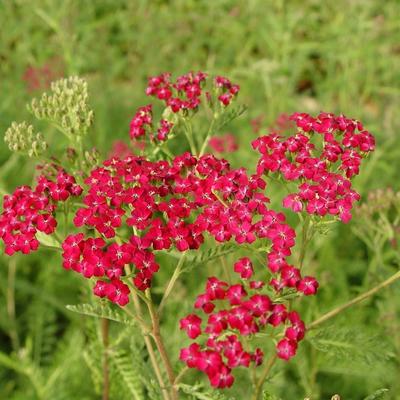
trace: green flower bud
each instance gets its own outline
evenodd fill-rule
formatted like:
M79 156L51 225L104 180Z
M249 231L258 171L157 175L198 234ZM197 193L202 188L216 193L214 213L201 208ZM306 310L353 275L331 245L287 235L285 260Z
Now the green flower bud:
M5 131L4 139L10 150L14 152L18 152L26 154L30 157L37 156L43 153L47 148L47 144L44 139L41 133L35 133L32 125L29 125L25 122L19 123L13 122L6 132Z
M87 134L88 128L92 125L93 119L93 111L89 108L88 101L87 82L77 76L56 81L51 84L51 91L48 93L44 93L40 99L33 99L28 108L31 113L39 120L48 120L52 122L67 135L70 139L76 136L83 136Z

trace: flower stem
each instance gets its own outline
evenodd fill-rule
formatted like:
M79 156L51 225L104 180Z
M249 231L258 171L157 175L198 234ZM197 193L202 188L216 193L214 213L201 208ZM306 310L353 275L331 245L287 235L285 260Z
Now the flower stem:
M161 315L162 310L165 305L166 301L170 294L174 286L182 271L182 267L183 267L186 254L187 253L182 253L182 254L175 269L173 274L166 288L158 309L158 315Z
M140 324L146 347L149 354L150 360L161 390L164 400L171 400L167 389L164 383L160 368L154 351L152 343L149 336L149 332L144 324ZM140 320L143 320L140 302L139 303L139 298L133 290L132 295L136 312Z
M277 359L277 355L273 354L269 359L266 364L262 373L256 384L254 392L252 398L252 400L258 400L260 396L263 385L267 378L271 370Z
M207 133L204 141L202 145L200 150L199 157L201 157L204 153L206 149L212 134L216 118L214 115L213 118L211 122Z
M152 323L152 330L151 335L153 338L162 360L168 377L171 388L170 396L172 400L177 400L178 398L177 390L174 386L175 379L175 375L168 355L163 341L161 336L160 329L159 318L157 313L151 300L151 293L148 288L146 291L146 296L149 301L147 304L150 316Z
M164 400L169 400L171 399L169 395L168 390L165 385L157 359L154 351L152 343L149 336L149 329L144 321L138 294L135 290L131 292L136 313L137 318L136 319L139 323L140 327L144 340L150 359L151 364L159 384L162 394ZM130 275L132 272L128 263L125 267L125 271L127 275ZM121 244L120 241L117 237L117 243Z
M110 387L109 372L108 356L109 336L109 320L105 318L101 318L101 329L103 345L103 387L102 400L109 400Z
M400 278L400 270L378 285L374 287L366 292L356 297L348 302L337 307L322 316L309 324L307 327L307 330L313 329L322 323L334 317L339 314L343 311L352 306L370 297L380 290L390 285Z
M308 244L311 238L311 234L309 237L310 225L310 217L306 216L303 221L302 228L302 232L301 245L299 259L298 264L300 271L302 268L303 264Z
M15 309L15 280L17 265L16 258L11 258L9 264L8 274L7 291L7 312L11 323L10 324L11 328L9 333L13 347L14 351L19 351L19 339L17 329Z

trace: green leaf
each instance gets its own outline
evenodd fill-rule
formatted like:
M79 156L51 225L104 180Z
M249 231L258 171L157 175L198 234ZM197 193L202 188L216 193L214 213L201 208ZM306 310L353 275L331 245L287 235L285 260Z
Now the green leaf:
M247 110L247 106L243 105L239 105L239 106L229 109L231 110L226 111L222 114L221 119L218 121L217 130L221 130L224 126L228 124L240 116L244 114Z
M382 337L375 335L368 334L362 327L358 328L342 329L336 327L329 329L322 329L314 333L310 332L309 336L306 339L318 350L323 353L329 358L333 358L337 360L357 362L363 365L375 365L380 362L384 364L391 355L387 342Z
M185 266L183 267L182 272L189 272L196 268L205 264L215 259L225 256L234 252L238 249L237 245L229 243L222 245L216 246L202 252L199 255L192 257L188 254L185 262Z
M66 308L71 311L80 314L99 318L103 318L107 319L127 325L135 325L135 323L124 314L122 314L119 310L111 308L108 304L101 305L99 304L95 305L91 304L80 304L76 305L67 305Z
M121 350L116 350L111 352L111 360L114 364L118 373L124 382L134 400L144 400L143 388L141 380L141 372L139 366L134 364L131 359L125 351Z
M372 394L366 397L364 400L377 400L382 399L385 397L386 397L387 392L389 392L389 389L385 388L383 388L376 391Z
M54 248L61 249L60 244L53 236L45 234L45 233L39 231L36 233L36 237L37 239L42 245Z
M216 391L210 392L211 391L204 392L202 391L203 387L204 386L200 384L192 385L182 384L182 383L178 385L179 388L183 393L191 395L193 399L202 400L232 400L231 398L229 399L224 395L220 392Z
M282 399L269 392L264 391L263 394L263 400L280 400Z

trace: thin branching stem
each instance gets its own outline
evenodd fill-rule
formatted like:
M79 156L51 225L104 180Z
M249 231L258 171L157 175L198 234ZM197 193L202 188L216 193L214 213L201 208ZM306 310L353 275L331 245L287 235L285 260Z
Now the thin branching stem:
M149 301L147 304L152 323L152 330L151 335L156 345L167 373L171 389L170 394L172 400L178 400L178 394L176 389L174 386L175 378L175 374L163 341L160 331L160 327L158 314L155 309L154 305L151 299L151 293L149 289L146 290L146 295Z
M17 265L16 258L12 258L9 263L8 273L7 292L7 311L10 322L10 337L15 351L19 351L19 339L17 329L15 307L15 280Z
M185 259L186 253L182 253L182 254L179 260L172 276L166 288L158 309L158 313L160 316L165 305L166 301L173 289L177 280L181 274Z
M269 374L277 359L277 355L273 354L266 363L266 364L262 372L260 377L257 382L255 386L255 389L252 398L252 400L258 400L260 396L262 389L263 386Z
M374 287L366 292L356 297L348 302L337 307L312 322L307 326L307 330L313 329L323 323L339 314L345 310L355 305L372 296L379 291L384 288L390 285L396 281L400 279L400 270L378 285Z
M109 400L110 390L109 364L109 356L108 352L109 342L109 320L105 318L101 318L101 330L103 346L103 385L102 400Z

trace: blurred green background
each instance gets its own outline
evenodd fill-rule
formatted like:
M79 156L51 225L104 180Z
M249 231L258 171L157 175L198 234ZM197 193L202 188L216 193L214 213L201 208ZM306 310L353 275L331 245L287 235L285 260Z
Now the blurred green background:
M115 139L127 140L129 121L137 107L149 103L144 94L147 76L169 71L175 76L191 70L203 70L211 74L226 75L241 86L239 102L248 105L248 112L229 127L240 144L240 150L228 158L235 164L250 165L256 161L249 144L255 137L250 121L260 116L263 127L271 126L281 113L328 111L359 119L377 137L377 150L366 163L354 186L364 195L374 189L392 187L397 191L400 162L400 4L398 0L273 1L187 0L155 1L1 0L0 5L0 131L4 132L12 121L30 120L25 104L44 90L43 84L32 88L32 71L45 69L53 77L80 75L88 79L92 106L95 111L95 125L89 140L106 155ZM64 272L56 255L42 254L11 260L2 256L0 271L0 399L33 399L40 398L89 399L99 398L89 377L92 368L83 355L88 338L81 330L83 321L65 309L65 304L75 304L85 296L80 279ZM391 388L386 398L400 399L399 284L368 303L335 320L330 329L352 328L330 341L349 343L354 347L342 346L334 358L305 342L294 363L272 378L269 391L285 400L304 399L327 399L335 393L341 394L343 400L360 399L380 388ZM361 221L355 221L317 239L309 260L310 268L323 283L320 296L303 305L305 315L315 316L381 280L396 268L397 252L383 248L377 267L373 249L369 249L354 234L354 227ZM17 185L30 183L33 165L21 158L15 158L0 141L0 190L7 193ZM177 356L182 336L176 329L178 317L188 308L199 288L189 277L172 302L170 318L164 322L165 329L177 333L169 338L171 351ZM237 399L245 398L248 385L244 379L227 395ZM115 384L115 399L132 398L117 391L121 383ZM37 387L52 379L51 385L43 395ZM10 284L16 288L15 299L10 298ZM372 276L367 274L373 258L375 264ZM15 301L15 317L9 301Z

